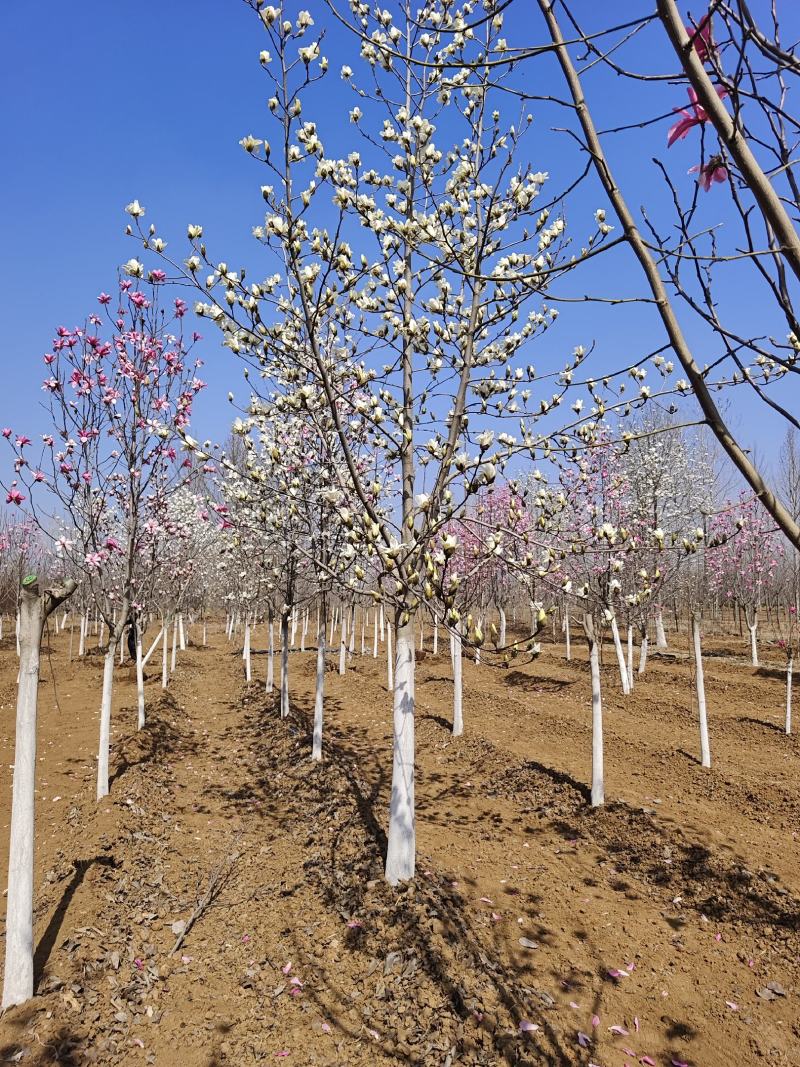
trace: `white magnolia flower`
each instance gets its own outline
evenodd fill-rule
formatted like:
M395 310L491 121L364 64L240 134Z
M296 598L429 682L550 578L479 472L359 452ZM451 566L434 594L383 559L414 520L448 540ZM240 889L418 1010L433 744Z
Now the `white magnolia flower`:
M142 277L144 272L143 264L133 257L123 265L123 269L128 276L135 277Z

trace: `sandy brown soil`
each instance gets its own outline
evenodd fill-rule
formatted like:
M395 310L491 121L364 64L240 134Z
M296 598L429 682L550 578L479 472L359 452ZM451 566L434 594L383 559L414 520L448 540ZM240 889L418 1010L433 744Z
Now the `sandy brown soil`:
M699 767L689 667L685 657L653 659L646 679L623 700L611 665L605 668L607 807L589 809L590 708L584 649L567 665L561 648L546 645L539 661L524 666L465 665L465 737L450 737L450 657L428 655L418 664L418 877L400 892L389 889L380 877L391 766L390 722L383 661L355 657L347 675L327 674L326 762L311 766L308 720L313 700L313 653L292 654L292 717L281 723L260 682L245 688L239 652L215 631L209 648L189 647L165 697L154 674L148 685L150 724L135 734L134 685L126 667L117 672L111 797L97 806L93 798L101 659L67 665L62 637L52 651L59 710L46 657L42 667L37 828L36 965L39 995L0 1020L0 1062L205 1067L277 1062L302 1065L464 1064L653 1065L800 1064L800 856L799 741L781 734L783 688L779 673L747 667L739 641L716 642L706 664L714 770ZM6 856L13 742L16 659L8 639L0 650L0 745L5 776L0 802L0 851ZM177 931L211 887L213 898L172 956ZM263 678L266 658L259 653L254 668Z

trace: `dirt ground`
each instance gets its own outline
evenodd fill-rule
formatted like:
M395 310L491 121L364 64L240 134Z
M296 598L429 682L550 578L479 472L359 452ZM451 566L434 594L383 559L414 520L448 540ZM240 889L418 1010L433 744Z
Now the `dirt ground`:
M37 997L0 1019L0 1062L29 1064L236 1065L532 1064L666 1067L800 1063L800 798L800 742L781 733L784 691L778 670L749 668L739 638L710 641L706 664L713 770L702 770L686 653L654 658L631 698L622 698L609 650L604 671L607 806L589 808L590 736L589 678L584 647L567 663L561 646L545 645L538 661L525 665L465 664L465 736L451 738L450 656L427 653L418 665L417 878L396 892L381 879L391 767L390 717L383 658L354 656L346 676L328 672L324 763L310 764L309 716L313 705L313 652L291 655L291 717L282 723L264 688L263 630L256 635L255 682L245 686L240 650L213 627L208 648L190 643L164 696L156 668L148 677L148 727L135 733L135 683L127 667L117 669L110 798L93 801L102 657L66 663L66 638L59 636L41 666L35 922ZM16 656L8 638L0 649L0 854L6 857L13 757Z

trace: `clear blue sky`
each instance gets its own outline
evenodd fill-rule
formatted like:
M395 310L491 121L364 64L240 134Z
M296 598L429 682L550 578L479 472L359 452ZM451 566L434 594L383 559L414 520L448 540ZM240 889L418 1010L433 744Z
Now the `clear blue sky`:
M0 394L0 424L40 433L41 359L58 324L78 324L93 307L97 292L114 286L117 267L137 249L124 235L123 205L138 196L177 254L181 252L186 223L201 221L212 248L232 264L258 265L258 250L249 233L262 216L259 169L237 144L242 135L267 131L267 85L257 59L264 40L252 13L237 0L143 0L135 5L83 0L45 8L27 3L3 5L1 70L3 254L0 264L3 390ZM558 330L545 344L555 346L558 364L577 342L602 345L601 366L660 343L660 330L645 313L564 307ZM204 351L209 390L197 409L193 432L200 437L224 438L232 414L224 398L229 388L244 394L240 368L206 325ZM632 112L632 85L606 75L586 81L601 123L612 124L684 104L685 89L662 86L649 91L640 113ZM667 122L612 144L612 159L634 195L656 181L651 156L665 156ZM565 137L547 131L565 120L556 110L530 105L541 130L535 167L550 171L556 181L567 174L575 159ZM593 277L595 292L644 292L629 257L618 257ZM769 431L752 402L738 403L736 421L747 443L770 455L779 432ZM332 30L323 48L336 72L344 61L357 68L357 48L341 29ZM509 40L541 39L543 28L527 2L509 22ZM563 85L549 60L526 73L526 85L563 95ZM334 75L329 81L322 117L333 117L354 102ZM758 313L744 278L733 275L730 292L744 320ZM589 189L577 205L576 234L589 232L592 211L604 201ZM670 151L681 176L695 160L696 146L689 140ZM602 7L626 18L649 9L649 5L620 2ZM655 39L637 45L639 59L658 68ZM706 200L710 223L722 208L724 193L714 190ZM340 151L347 151L351 128L342 111ZM326 18L321 0L307 0L306 5L320 22ZM580 0L577 13L589 17L596 5Z

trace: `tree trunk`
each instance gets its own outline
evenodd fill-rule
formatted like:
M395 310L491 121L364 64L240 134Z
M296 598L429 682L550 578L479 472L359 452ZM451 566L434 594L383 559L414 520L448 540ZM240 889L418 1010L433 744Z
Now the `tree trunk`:
M180 651L186 651L186 634L184 624L183 612L178 614L178 627L179 645Z
M342 614L340 634L339 656L338 673L343 676L346 672L347 646L347 621L345 612L343 610Z
M792 687L793 665L793 655L790 654L787 661L786 684L786 704L785 727L785 732L787 736L791 735L792 729Z
M757 636L758 624L758 610L757 608L751 612L745 609L746 624L749 632L750 640L751 664L754 668L759 668L759 662Z
M662 613L660 607L656 612L655 617L656 645L657 649L662 650L666 649L668 647L666 635L664 630Z
M245 625L245 629L243 655L245 670L245 679L247 684L251 683L252 673L251 648L251 625L248 617Z
M699 720L701 755L701 766L711 768L711 759L709 741L704 680L701 646L701 640L699 616L697 612L692 612L692 629L693 649L695 664L696 686Z
M433 644L433 655L438 655L439 626L438 622L438 618L434 617L434 621Z
M20 656L9 852L6 922L6 946L2 1009L22 1003L33 996L34 967L33 950L33 906L36 756L38 692L41 638L45 620L76 588L75 581L68 581L60 588L49 590L40 595L36 577L31 576L23 580L20 596L19 621Z
M568 662L572 660L571 650L570 616L568 611L565 611L564 620L564 628L566 652L566 658Z
M453 645L454 649L453 660L453 681L454 691L452 736L461 736L463 732L463 692L462 669L462 641L458 623L453 631Z
M178 628L177 617L173 618L172 637L171 659L170 666L170 675L175 673L177 661L177 636Z
M627 676L629 692L633 691L634 684L633 663L633 627L628 624L627 631Z
M274 622L270 617L268 629L268 646L267 661L266 684L266 693L272 694L274 686Z
M109 633L109 639L104 661L101 708L100 713L100 732L98 754L98 764L96 797L98 801L104 798L109 793L109 762L111 715L112 710L114 663L117 637L116 628Z
M314 718L312 749L312 761L322 761L322 746L324 703L325 651L326 624L324 617L318 622L317 643Z
M378 658L378 611L375 609L373 625L373 658Z
M280 718L286 718L289 714L289 616L285 612L281 617L281 640L282 644L281 653L280 702Z
M503 607L498 607L499 623L499 646L501 649L506 647L507 631L507 623L505 611Z
M168 646L169 622L165 619L162 632L163 639L162 660L162 689L167 689L169 680L168 661Z
M611 621L611 629L621 682L623 692L624 696L629 694L627 668L620 638L616 617L613 617Z
M385 875L388 882L393 886L413 878L415 871L415 806L414 789L415 755L414 732L414 640L413 625L410 621L397 627L396 654L393 695L393 765L387 852ZM391 624L387 624L387 644L391 644Z
M142 649L142 634L138 623L135 623L136 655L137 706L137 729L142 730L145 725L145 702L144 671Z
M640 654L639 658L638 673L639 676L644 675L646 668L648 648L648 637L646 628L643 628L641 632Z
M392 655L392 626L387 620L385 624L385 629L387 653L387 690L391 693L394 688L394 665Z
M598 644L596 639L593 618L587 614L584 618L584 627L589 644L592 705L592 765L591 806L596 807L604 804L604 755L602 699Z

